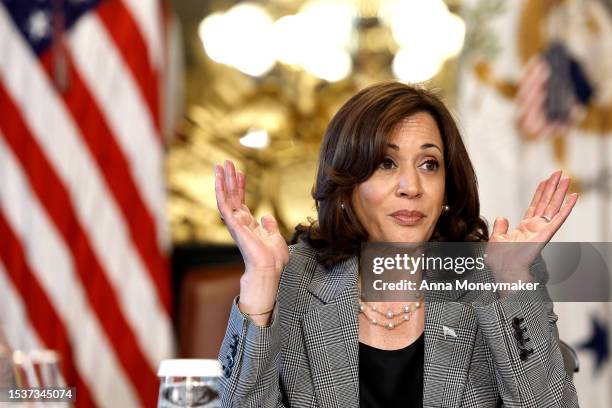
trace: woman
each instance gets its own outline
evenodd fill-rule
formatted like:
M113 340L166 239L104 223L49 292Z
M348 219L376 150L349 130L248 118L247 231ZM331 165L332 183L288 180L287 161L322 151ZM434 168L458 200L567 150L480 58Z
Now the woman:
M497 218L490 237L485 222L480 217L475 174L454 120L442 102L427 90L393 82L368 87L351 98L332 119L322 141L317 179L313 191L319 221L297 227L295 243L288 248L273 217L263 216L259 225L244 203L245 175L236 171L231 161L215 168L215 186L218 208L243 257L246 268L240 283L240 293L233 303L227 331L219 356L225 372L221 382L222 404L227 407L335 407L446 406L459 407L530 406L578 406L572 380L566 375L559 347L556 319L551 302L536 302L522 307L521 293L504 292L484 303L430 302L359 302L358 261L360 245L365 242L424 242L428 241L477 242L533 242L538 249L548 242L570 213L578 197L573 194L563 203L570 181L557 172L540 184L520 225L509 233L507 219ZM531 335L531 350L521 347L526 340L518 332ZM533 254L522 266L526 274L537 254ZM380 316L381 310L393 318Z

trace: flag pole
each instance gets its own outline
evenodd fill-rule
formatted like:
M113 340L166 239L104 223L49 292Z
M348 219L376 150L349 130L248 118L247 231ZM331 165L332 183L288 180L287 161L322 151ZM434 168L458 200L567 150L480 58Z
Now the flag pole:
M64 0L52 0L52 44L53 66L53 78L56 89L60 92L65 92L69 86L68 65L64 41L65 22L64 11Z

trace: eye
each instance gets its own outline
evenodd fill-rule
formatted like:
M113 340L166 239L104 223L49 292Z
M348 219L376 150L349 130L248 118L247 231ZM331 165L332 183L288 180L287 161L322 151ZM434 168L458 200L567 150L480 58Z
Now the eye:
M439 166L439 162L435 159L430 159L423 162L423 163L420 167L424 168L427 171L434 171L438 170Z
M379 166L379 168L386 170L388 170L392 169L396 166L392 159L388 157L385 157L381 162Z

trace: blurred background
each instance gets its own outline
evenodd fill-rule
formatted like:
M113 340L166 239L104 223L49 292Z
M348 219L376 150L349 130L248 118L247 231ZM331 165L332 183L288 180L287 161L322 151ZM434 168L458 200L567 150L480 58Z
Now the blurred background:
M311 195L321 137L331 116L351 96L367 85L390 79L422 84L438 92L456 116L478 175L483 215L492 223L495 216L507 216L512 226L519 222L539 181L558 168L573 178L571 189L582 194L576 208L555 239L561 241L612 242L612 0L279 0L253 1L191 0L0 0L0 360L19 350L16 380L23 384L65 384L78 387L77 406L156 406L158 384L156 370L162 358L215 358L243 267L240 256L218 215L214 193L213 165L230 159L247 174L247 203L255 215L274 214L288 240L296 224L317 217ZM573 376L583 407L612 406L612 363L609 356L612 307L609 303L556 303L561 336L578 354L581 370ZM52 380L29 368L50 364L58 375Z

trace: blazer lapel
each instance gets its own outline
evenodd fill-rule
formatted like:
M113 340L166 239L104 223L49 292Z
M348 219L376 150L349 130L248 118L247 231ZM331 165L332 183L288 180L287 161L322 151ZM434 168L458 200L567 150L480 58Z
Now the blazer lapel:
M308 289L318 303L302 317L302 328L316 395L319 407L336 407L340 406L355 407L359 406L358 327L358 305L357 282L358 262L356 256L344 261L327 270L318 264Z
M472 355L477 328L475 317L471 306L465 303L432 301L425 303L425 343L423 407L460 407Z
M314 306L302 317L302 327L317 399L319 407L328 408L340 406L355 407L359 406L358 325L359 304L357 291L358 257L351 257L328 270L318 264L307 290L315 297ZM425 301L425 342L423 407L460 408L473 349L477 328L475 317L471 305L455 302Z

